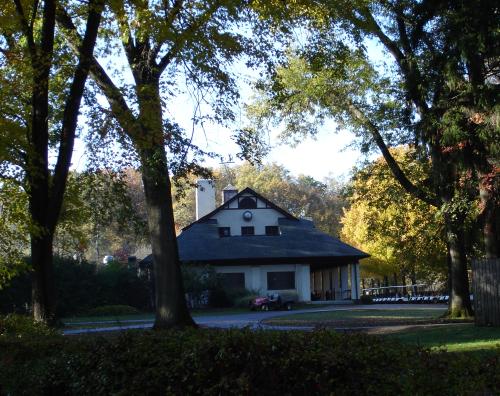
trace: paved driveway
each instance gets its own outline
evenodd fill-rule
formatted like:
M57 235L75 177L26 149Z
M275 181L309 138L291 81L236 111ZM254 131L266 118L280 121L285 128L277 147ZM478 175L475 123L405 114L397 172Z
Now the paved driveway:
M239 314L215 315L204 315L194 317L195 322L199 325L204 327L225 328L242 328L244 327L270 329L292 329L311 330L311 326L298 327L270 326L261 324L261 320L277 317L287 316L292 314L335 311L342 310L354 310L377 309L392 310L411 309L442 310L447 308L447 305L439 304L414 305L404 304L384 305L386 304L372 304L368 305L333 305L309 309L284 311L251 312ZM137 321L123 321L121 326L112 325L106 327L79 329L71 329L63 330L63 334L67 335L88 333L103 332L137 329L147 329L152 327L153 321L149 322ZM82 323L82 324L91 326L93 322Z

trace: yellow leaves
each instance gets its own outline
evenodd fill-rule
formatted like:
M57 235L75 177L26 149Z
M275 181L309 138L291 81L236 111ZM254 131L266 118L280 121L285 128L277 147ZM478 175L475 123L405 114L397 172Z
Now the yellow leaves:
M439 272L444 265L445 246L440 233L442 224L436 219L436 210L404 192L392 175L383 159L378 159L356 174L352 183L353 193L351 197L351 207L345 211L341 221L343 226L341 233L343 239L373 256L368 267L373 275L376 271L380 275L396 272L403 268L412 268L417 271L423 267L427 267ZM411 178L416 181L425 178L426 173L424 165L418 163L412 155L412 149L400 147L392 150L394 156Z

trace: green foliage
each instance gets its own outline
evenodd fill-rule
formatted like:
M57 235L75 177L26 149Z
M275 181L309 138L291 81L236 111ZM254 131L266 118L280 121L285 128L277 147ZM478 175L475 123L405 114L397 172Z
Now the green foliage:
M6 286L12 277L26 269L26 264L24 256L29 244L30 218L28 214L28 207L27 196L21 188L17 184L7 180L8 181L0 181L0 289Z
M131 315L141 313L136 308L126 305L105 305L88 310L85 314L87 316L103 316L124 315Z
M325 119L333 119L340 129L348 129L358 137L357 142L363 152L378 148L390 162L387 147L403 144L413 144L420 155L432 164L432 171L429 175L428 188L423 191L410 185L393 162L394 175L407 191L440 209L449 226L467 231L472 219L488 222L487 230L496 228L498 205L500 128L499 123L498 45L500 28L496 2L492 0L470 1L446 1L433 4L429 2L398 0L392 2L380 1L348 1L295 2L282 22L288 29L305 17L306 39L301 43L293 42L271 73L256 84L257 92L256 100L247 109L251 127L240 129L243 135L264 137L270 125L281 128L283 137L295 144L305 135L314 135ZM485 231L489 247L487 254L495 256L495 231Z
M146 311L151 310L151 284L147 279L137 276L137 270L115 261L104 267L82 261L81 262L68 258L55 257L54 259L54 280L56 285L55 290L57 301L56 310L58 317L62 317L83 314L92 309L97 307L113 305L126 305L140 311ZM15 312L28 312L31 305L31 273L26 273L18 276L13 279L10 286L0 291L0 312L6 313Z
M269 395L274 394L346 395L351 394L385 395L390 394L431 394L450 395L476 393L495 394L499 392L500 356L496 355L484 360L460 354L432 353L428 350L404 345L361 334L339 334L327 331L303 332L283 332L240 330L189 330L183 331L124 333L111 337L36 337L24 340L0 337L0 380L3 392L13 394L113 394L125 392L132 394L188 394L192 395L249 394Z
M8 338L29 339L41 337L53 336L57 334L56 330L47 326L46 324L34 321L33 319L27 316L14 314L10 314L3 317L0 316L0 340Z
M233 307L248 307L250 300L257 294L253 291L251 291L244 288L232 288L224 287L220 282L217 287L211 291L209 303L210 306L218 308Z
M256 294L255 292L248 290L244 288L229 288L221 282L220 277L219 278L216 287L210 290L209 299L208 303L210 307L218 308L239 307L248 307L250 301Z
M233 303L234 308L235 307L242 308L248 308L250 304L251 301L256 298L259 297L259 293L258 293L251 291L247 291L245 295L241 297L236 298Z
M138 247L146 241L146 216L144 206L144 200L142 188L137 182L137 173L130 168L123 172L116 172L104 170L90 171L79 173L74 172L69 175L67 188L63 205L60 222L58 226L55 241L55 249L59 255L77 256L92 261L99 262L105 254L122 255L121 259L125 259Z
M203 292L207 290L211 290L219 286L219 280L217 275L213 267L207 265L203 267L186 265L182 265L181 268L183 280L183 284L184 288L187 293L192 293L197 296L198 296Z

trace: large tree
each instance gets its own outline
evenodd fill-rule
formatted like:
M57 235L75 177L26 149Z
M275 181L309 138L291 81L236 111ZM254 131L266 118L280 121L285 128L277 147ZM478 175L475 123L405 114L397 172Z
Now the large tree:
M432 283L443 280L443 275L447 272L446 245L443 230L443 222L438 218L436 209L407 193L392 175L384 159L381 157L355 172L347 191L350 204L342 219L342 237L348 242L361 249L370 253L371 257L363 261L362 271L365 276L386 277L396 275L401 280L410 279L414 284L417 280ZM412 181L417 182L428 177L429 165L417 162L415 150L407 147L391 148L391 154Z
M0 56L2 101L0 109L2 147L0 151L0 178L14 181L27 193L30 218L30 232L31 262L33 270L33 315L36 320L51 323L55 322L53 279L53 240L62 205L73 148L81 99L83 94L99 27L103 4L102 0L91 0L78 8L82 15L82 38L78 57L73 57L58 44L56 24L56 8L66 6L57 0L31 1L13 0L1 2L0 11ZM49 153L55 156L55 161L49 160Z
M182 166L189 164L184 155L167 157L166 146L179 145L180 128L167 113L179 110L171 107L171 101L181 89L181 78L200 93L202 101L214 104L213 120L220 121L232 117L230 106L237 96L236 85L226 66L235 58L251 47L236 24L248 15L245 1L214 0L206 1L189 0L139 1L115 0L109 3L109 15L113 23L108 24L108 34L104 39L112 44L117 42L132 79L130 85L120 85L110 77L117 70L107 70L103 64L94 58L91 70L92 77L107 100L112 114L122 132L131 142L139 158L145 194L156 284L156 311L155 329L175 326L194 325L186 307L179 265L172 206L171 182L169 170L176 161ZM81 42L77 29L72 22L69 14L61 9L57 18L75 47Z
M146 215L143 208L144 202L142 183L137 186L139 175L132 168L122 172L116 172L108 170L77 172L71 172L68 179L68 184L60 219L55 238L55 245L56 253L60 256L68 256L99 263L105 255L112 255L124 260L141 246L146 244Z
M409 193L440 210L444 218L451 260L450 273L451 296L450 315L458 316L471 314L467 276L467 264L464 237L464 223L474 205L475 197L481 191L487 232L484 238L488 256L495 256L492 240L499 240L494 228L498 221L498 136L497 113L498 81L498 9L493 1L393 1L351 1L315 2L296 9L300 15L306 10L310 27L305 46L292 46L288 59L262 87L270 95L263 99L266 105L254 107L251 111L258 116L275 116L281 122L285 121L288 133L296 138L298 133L314 133L318 121L332 116L341 127L350 128L361 140L361 147L366 150L377 147L384 157L395 178ZM413 142L422 159L429 160L432 165L432 173L425 185L413 184L388 150L390 145ZM383 63L373 59L373 52L390 61ZM471 9L476 2L481 12ZM479 74L477 81L472 78L476 70Z

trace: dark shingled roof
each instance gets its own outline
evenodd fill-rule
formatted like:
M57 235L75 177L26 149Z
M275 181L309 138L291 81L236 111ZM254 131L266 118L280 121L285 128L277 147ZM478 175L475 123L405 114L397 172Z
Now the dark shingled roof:
M370 256L365 253L346 244L316 229L311 221L302 220L279 219L281 235L277 236L267 236L263 235L245 236L219 237L217 221L195 223L178 237L179 253L182 262L207 262L221 264L234 264L238 262L246 262L259 261L261 264L275 262L289 263L294 262L324 262L328 261L332 264L339 259L343 262L347 260L353 261Z
M180 260L184 263L206 263L222 265L242 264L305 263L323 265L338 265L356 261L363 258L369 257L369 255L331 236L316 229L312 221L296 218L252 190L247 188L227 202L233 201L243 193L250 193L254 194L284 215L279 221L281 235L275 236L258 235L219 237L217 220L209 218L219 211L224 209L226 203L212 212L186 227L177 239L178 243ZM140 263L146 264L152 261L151 254Z

